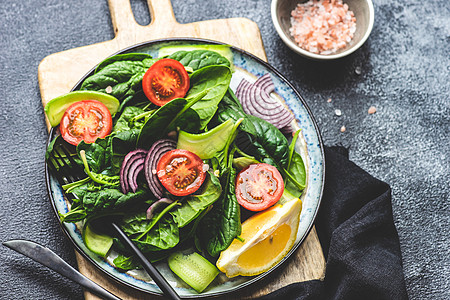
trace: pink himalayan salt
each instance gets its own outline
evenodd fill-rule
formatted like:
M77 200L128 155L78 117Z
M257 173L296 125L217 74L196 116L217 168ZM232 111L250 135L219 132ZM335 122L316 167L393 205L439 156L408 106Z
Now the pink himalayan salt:
M338 50L345 47L351 40L356 30L356 19L352 11L348 10L348 5L343 3L342 0L311 0L305 3L300 3L291 13L291 25L290 32L297 44L303 49L313 53L326 55L334 53Z

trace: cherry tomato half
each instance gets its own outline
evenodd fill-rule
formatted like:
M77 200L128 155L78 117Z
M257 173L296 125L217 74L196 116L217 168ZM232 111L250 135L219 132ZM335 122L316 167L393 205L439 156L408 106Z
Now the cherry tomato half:
M265 163L260 163L258 164L253 164L242 170L238 175L236 179L236 195L238 203L245 208L252 211L261 211L275 204L282 196L284 189L284 184L283 179L276 167Z
M112 119L111 114L106 106L102 102L94 100L84 100L82 101L76 102L67 108L61 120L60 127L60 131L63 138L65 140L70 144L77 145L83 140L87 143L93 143L98 138L104 138L112 131Z
M184 97L189 89L190 82L189 80L189 76L183 65L179 62L175 60L166 58L167 59L162 59L154 63L146 72L143 78L142 84L144 93L151 102L159 106L161 106L174 99Z
M191 194L198 190L204 181L206 176L206 172L203 167L203 161L195 154L189 151L181 149L176 149L165 153L158 162L157 167L157 176L164 187L172 194L176 196L183 196Z

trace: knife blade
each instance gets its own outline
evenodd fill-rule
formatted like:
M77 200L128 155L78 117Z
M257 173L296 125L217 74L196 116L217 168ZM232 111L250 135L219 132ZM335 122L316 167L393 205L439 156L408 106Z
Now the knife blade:
M11 240L9 241L3 242L3 245L36 261L58 273L79 284L91 292L104 299L113 300L122 300L119 298L95 283L83 275L48 248L31 241L23 240Z

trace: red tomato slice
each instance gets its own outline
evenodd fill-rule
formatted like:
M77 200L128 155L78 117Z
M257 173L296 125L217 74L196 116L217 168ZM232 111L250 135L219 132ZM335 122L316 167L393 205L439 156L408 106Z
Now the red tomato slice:
M172 194L176 196L183 196L191 194L198 190L204 181L206 176L206 172L203 167L203 161L195 154L189 151L181 149L176 149L165 153L158 162L157 167L157 176L164 187Z
M142 84L144 93L151 102L159 106L161 106L174 99L184 97L189 89L190 82L189 80L189 76L183 65L179 62L175 60L166 58L167 59L162 59L156 62L148 69L143 78Z
M265 163L260 163L258 164L253 164L242 170L238 175L236 179L236 195L238 203L245 208L252 211L261 211L275 204L282 196L284 189L284 184L283 179L276 167Z
M85 100L83 101L76 102L67 108L62 118L60 125L60 131L63 138L65 140L70 144L77 145L83 140L87 143L93 143L98 138L104 138L112 131L112 119L111 114L106 106L101 102L94 100Z

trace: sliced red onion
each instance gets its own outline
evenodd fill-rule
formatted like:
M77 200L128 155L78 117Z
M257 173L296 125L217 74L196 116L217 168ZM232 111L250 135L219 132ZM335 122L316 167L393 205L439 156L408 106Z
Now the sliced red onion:
M128 177L128 183L129 187L133 193L135 193L138 187L137 182L137 178L139 174L143 169L144 167L145 155L138 159L134 160L131 164L129 168Z
M137 149L128 153L125 157L121 167L120 174L120 180L122 192L126 194L131 190L136 193L137 185L137 178L139 174L142 170L144 161L147 154L147 151L141 149Z
M253 85L246 80L244 78L237 87L236 94L241 103L245 113L250 114L265 120L271 123L279 129L288 126L294 118L293 114L281 103L268 94L275 89L272 81L270 75L266 74L255 82Z
M290 135L296 132L296 131L292 125L293 124L289 124L285 126L286 127L280 128L280 130L281 132L286 135Z
M157 164L162 155L167 152L176 148L176 142L172 140L168 139L162 139L155 142L150 148L145 159L144 165L144 169L145 175L149 188L156 198L161 199L163 196L164 189L157 176L156 173Z
M254 84L254 86L259 88L268 94L269 94L275 90L275 86L270 76L270 73L266 73L266 74L257 79L257 80Z
M173 203L173 201L167 198L161 198L161 199L153 203L147 210L147 219L151 219L152 218L155 211L157 209L160 207L164 206L164 207L172 203Z

